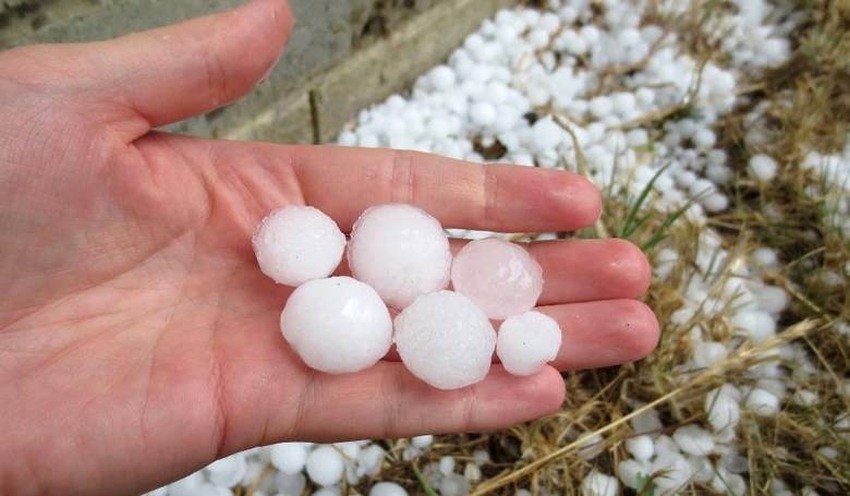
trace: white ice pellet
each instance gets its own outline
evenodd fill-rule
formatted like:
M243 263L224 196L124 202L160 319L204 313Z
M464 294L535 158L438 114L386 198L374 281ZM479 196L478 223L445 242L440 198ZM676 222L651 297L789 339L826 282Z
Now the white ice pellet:
M780 400L775 394L766 390L759 388L754 388L747 397L745 401L746 408L756 414L762 416L774 416L779 410L781 405Z
M766 285L756 291L756 299L759 305L759 307L773 314L777 314L783 311L786 307L789 301L789 297L787 292L783 288L775 286L768 286Z
M253 237L253 246L261 271L278 283L293 286L297 286L307 281L327 277L337 268L342 258L346 242L345 236L332 219L314 207L291 205L274 211L262 221Z
M453 87L456 82L456 76L454 71L451 67L444 65L440 65L431 70L430 74L430 81L435 90L441 91L445 91Z
M372 444L361 449L357 456L357 461L358 471L363 475L375 476L379 473L386 454L385 450L380 446L376 444Z
M768 267L768 268L777 266L779 262L778 256L775 250L765 247L756 249L753 253L753 258L757 264L763 267Z
M562 335L561 330L557 322L549 316L538 312L532 311L507 318L499 327L496 349L497 355L506 371L514 375L522 376L531 375L539 371L544 365L557 357L561 344Z
M616 478L597 471L593 470L584 478L581 484L582 496L616 496L619 491L619 484Z
M652 438L647 435L641 435L633 437L626 440L626 450L637 460L641 462L645 462L650 460L654 454L655 448Z
M489 370L496 341L496 334L486 315L468 298L461 294L449 291L440 291L422 296L398 315L395 320L395 340L399 355L410 372L427 383L440 389L456 389L481 381Z
M495 123L497 116L497 111L493 104L486 101L479 101L472 105L469 110L472 122L478 126L485 127L491 126Z
M270 447L270 460L273 466L283 473L288 474L295 474L302 471L307 460L309 444L304 443L293 442L289 443L280 443Z
M439 471L444 475L449 475L454 473L455 467L455 461L453 457L449 456L442 456L439 461Z
M387 353L392 343L392 322L387 307L375 291L368 285L348 277L332 277L308 282L297 288L290 296L280 317L280 325L283 336L305 363L314 369L329 373L343 373L360 371L373 365Z
M209 478L212 483L218 486L225 487L232 487L237 485L243 478L247 469L247 464L244 454L238 453L218 460L206 467Z
M322 486L332 486L338 483L342 478L345 467L345 463L343 458L339 452L332 446L324 445L316 448L309 454L306 464L306 472L310 479L316 484Z
M272 480L274 489L277 491L277 496L301 496L307 483L306 478L303 473L287 474L281 472L274 475ZM269 487L270 492L273 490Z
M565 139L567 134L550 116L537 120L532 127L532 144L536 152L542 152L548 150L553 149Z
M411 444L416 447L420 449L424 449L428 447L432 444L434 439L433 435L423 435L421 436L416 436L411 439Z
M648 466L645 464L633 459L627 459L618 463L617 470L618 476L625 486L635 490L640 489L646 479L649 477L650 473Z
M756 343L760 343L774 336L776 332L776 321L768 313L755 310L744 310L735 314L732 320L732 325L737 328L743 330Z
M398 309L403 309L419 296L445 288L448 284L452 258L448 240L439 222L424 211L411 205L389 204L372 207L365 211L355 223L349 244L348 257L350 267L355 278L373 287L388 304Z
M819 400L818 394L810 390L802 389L797 391L796 391L793 397L793 401L798 405L804 407L811 407L817 404Z
M379 482L371 487L367 496L407 496L408 494L406 490L401 486L395 483L389 482Z
M759 154L750 158L749 163L749 172L755 179L761 182L768 182L774 179L777 173L777 162L771 157L764 154Z
M740 419L740 407L739 403L740 399L731 394L727 388L722 387L712 391L706 396L705 405L705 409L708 421L715 432L728 431L734 431Z
M722 343L706 341L706 342L695 343L693 351L693 361L696 366L702 368L707 368L725 359L728 353L727 349Z
M680 427L673 433L673 438L683 453L694 455L704 456L710 454L714 448L714 440L711 433L704 429L696 425L693 424Z
M456 256L451 271L451 280L455 290L468 297L483 310L489 318L499 320L531 310L535 306L542 291L543 283L542 269L526 250L516 244L493 238L469 242Z

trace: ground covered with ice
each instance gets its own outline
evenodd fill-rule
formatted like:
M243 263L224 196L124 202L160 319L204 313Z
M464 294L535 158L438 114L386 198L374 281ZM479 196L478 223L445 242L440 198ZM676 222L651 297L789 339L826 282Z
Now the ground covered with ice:
M601 188L607 201L601 221L580 236L626 238L640 245L655 263L654 284L646 300L658 315L664 329L658 351L639 363L616 368L565 374L569 394L561 413L508 431L490 434L319 445L283 444L234 455L158 492L171 495L429 494L582 494L593 496L624 494L850 494L850 190L850 100L850 4L841 1L551 0L539 7L505 10L483 24L441 65L421 76L409 91L363 111L338 139L342 145L415 149L471 160L570 170L586 175ZM560 239L574 233L510 234L517 239ZM491 234L453 230L452 236L474 238Z

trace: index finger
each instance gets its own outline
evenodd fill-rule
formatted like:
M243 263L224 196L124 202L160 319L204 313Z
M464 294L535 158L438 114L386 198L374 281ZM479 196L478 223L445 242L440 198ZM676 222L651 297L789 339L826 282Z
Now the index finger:
M318 207L336 220L347 231L363 211L373 205L385 203L407 203L419 206L440 220L444 227L509 232L570 231L590 225L598 218L601 210L601 194L586 178L570 172L500 164L483 165L420 152L383 149L370 149L329 146L289 146L287 152L299 181L306 203Z

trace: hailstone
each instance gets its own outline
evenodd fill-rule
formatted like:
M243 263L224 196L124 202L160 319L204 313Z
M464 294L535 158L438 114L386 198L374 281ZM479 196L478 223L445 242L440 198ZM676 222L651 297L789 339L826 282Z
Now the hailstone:
M461 388L481 381L488 374L496 341L496 334L486 315L468 298L458 293L444 290L422 296L398 315L395 320L395 341L401 360L411 373L432 386L444 390Z
M368 284L391 306L402 309L410 304L419 296L443 289L448 285L452 257L448 240L439 222L421 209L410 205L398 204L388 204L368 208L355 223L349 246L348 257L350 268L355 278Z
M511 374L521 376L531 375L539 371L545 363L554 360L560 348L562 335L558 323L550 317L538 312L531 311L506 319L499 327L496 352L504 368Z
M368 285L348 277L331 277L307 282L296 289L289 298L280 317L280 325L284 337L307 365L314 369L329 373L356 372L372 366L388 352L392 341L392 322L388 309L375 291Z
M347 239L332 219L314 207L291 205L274 211L262 221L253 238L253 246L261 271L276 282L291 286L297 286L309 280L324 278L332 274L341 261Z
M345 467L345 463L341 454L333 446L324 445L316 448L309 454L306 465L307 474L312 481L321 486L332 486L338 483L342 478Z
M495 238L489 238L470 242L456 255L451 272L451 279L454 290L468 297L483 310L489 318L500 320L529 311L535 306L542 291L543 283L542 270L539 264L519 245Z

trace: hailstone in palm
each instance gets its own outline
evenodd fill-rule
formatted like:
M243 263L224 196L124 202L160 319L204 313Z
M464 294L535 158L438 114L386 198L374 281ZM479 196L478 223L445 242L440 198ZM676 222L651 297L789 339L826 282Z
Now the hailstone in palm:
M496 350L498 356L505 370L514 375L523 376L531 375L539 371L546 363L555 359L560 349L562 336L560 327L556 321L547 315L534 311L531 311L508 318L499 327Z

